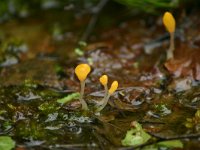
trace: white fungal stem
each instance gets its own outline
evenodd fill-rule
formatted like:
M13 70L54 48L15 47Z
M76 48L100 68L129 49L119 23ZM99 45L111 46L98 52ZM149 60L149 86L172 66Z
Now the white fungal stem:
M111 94L107 93L107 96L104 97L102 101L103 102L101 106L97 109L97 112L99 112L107 105L110 95Z
M167 52L167 59L170 60L168 59L173 59L174 57L174 53L173 55L175 47L174 40L174 32L171 32L170 35L170 46Z
M85 84L85 80L83 81L81 81L81 86L80 99L79 99L81 103L83 111L84 110L88 110L88 108L87 104L83 98L84 94Z
M107 84L105 85L104 86L104 93L105 91L104 98L102 100L97 103L97 106L103 105L104 101L106 98L108 94L108 88Z

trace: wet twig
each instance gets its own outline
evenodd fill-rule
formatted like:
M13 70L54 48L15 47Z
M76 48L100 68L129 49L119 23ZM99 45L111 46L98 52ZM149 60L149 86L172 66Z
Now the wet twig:
M101 135L94 131L92 132L93 134L97 140L99 144L98 143L99 148L103 150L104 149L105 149L107 143L108 145L109 141Z
M139 123L148 124L167 124L165 122L155 121L141 120L143 121L138 121Z
M161 136L156 134L150 133L149 134L157 138L159 138L165 140L172 140L179 139L192 138L199 138L200 137L200 133L196 134L189 134L174 136L169 137L171 136L167 137L168 136Z
M100 13L109 0L100 0L96 7L95 6L92 10L92 14L93 14L87 26L85 31L80 39L80 41L87 41L87 40L89 37L96 24L97 21Z

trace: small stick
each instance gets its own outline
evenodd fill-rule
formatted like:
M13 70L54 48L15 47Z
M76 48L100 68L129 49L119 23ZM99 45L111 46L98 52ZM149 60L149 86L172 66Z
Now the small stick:
M99 15L101 11L107 3L109 0L100 0L96 7L94 8L92 12L93 14L87 26L85 31L80 39L80 41L87 41L89 36L94 28L98 19Z

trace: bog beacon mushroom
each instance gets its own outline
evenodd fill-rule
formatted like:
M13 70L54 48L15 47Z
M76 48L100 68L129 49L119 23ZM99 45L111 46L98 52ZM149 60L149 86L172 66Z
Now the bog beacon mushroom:
M174 58L174 54L173 53L175 48L174 39L174 35L176 23L174 18L172 14L169 12L165 12L163 16L163 23L166 28L166 29L170 34L170 44L169 48L167 52L167 59L172 59Z
M108 85L107 87L108 80L108 76L106 75L102 75L99 79L100 82L104 87L105 92L103 100L98 103L98 105L102 105L104 101L103 101L106 97L108 93Z
M87 77L91 70L90 66L87 64L79 64L75 69L75 73L78 78L80 81L81 86L80 95L80 100L82 107L83 110L88 110L88 108L87 104L83 98L84 94L85 85L85 81Z
M117 90L118 86L118 81L114 81L111 85L110 89L109 90L108 94L111 95Z
M97 107L97 112L99 112L106 106L111 95L117 90L118 86L118 81L113 81L113 83L111 85L110 89L109 89L107 94L103 99L103 103L98 109Z

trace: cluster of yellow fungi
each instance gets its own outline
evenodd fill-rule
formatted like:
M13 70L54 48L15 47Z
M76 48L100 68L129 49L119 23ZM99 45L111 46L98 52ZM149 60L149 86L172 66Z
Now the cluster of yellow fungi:
M175 47L174 42L174 35L176 23L174 18L172 14L169 12L165 12L165 14L163 16L163 23L166 28L166 29L170 34L170 46L167 52L167 59L170 60L168 59L173 59L174 57L174 53L173 55Z
M75 69L75 73L79 80L81 85L80 96L80 102L82 106L83 111L84 110L88 110L88 108L87 104L84 99L83 96L84 96L85 82L86 79L91 70L90 66L87 64L79 64ZM104 98L103 98L99 104L100 104L98 108L97 107L97 111L101 111L106 105L108 102L110 96L117 90L118 86L118 82L116 81L114 81L111 85L110 89L108 91L108 85L107 87L108 81L108 76L106 75L102 75L99 80L102 85L104 86L105 92Z
M170 44L169 48L167 52L167 59L173 59L174 57L174 48L175 50L174 41L174 35L176 22L173 16L170 12L165 12L165 13L163 16L163 23L166 28L166 29L170 34ZM87 64L79 64L75 69L75 73L80 81L81 86L80 95L80 100L82 107L83 110L88 110L88 106L83 97L84 95L85 81L87 77L91 70L90 66ZM108 91L108 85L107 87L108 81L108 76L106 75L102 75L99 80L102 85L104 86L105 94L103 99L99 102L99 106L96 111L100 111L104 108L108 102L110 96L115 92L118 87L118 82L116 81L114 81L111 85L110 89Z
M106 75L102 75L104 76L101 76L99 80L100 80L100 83L104 86L105 92L104 97L101 101L100 103L100 107L96 109L98 110L96 111L101 111L106 105L107 104L110 97L117 89L118 87L118 81L113 81L109 90L108 89L107 82L108 84L108 76Z

